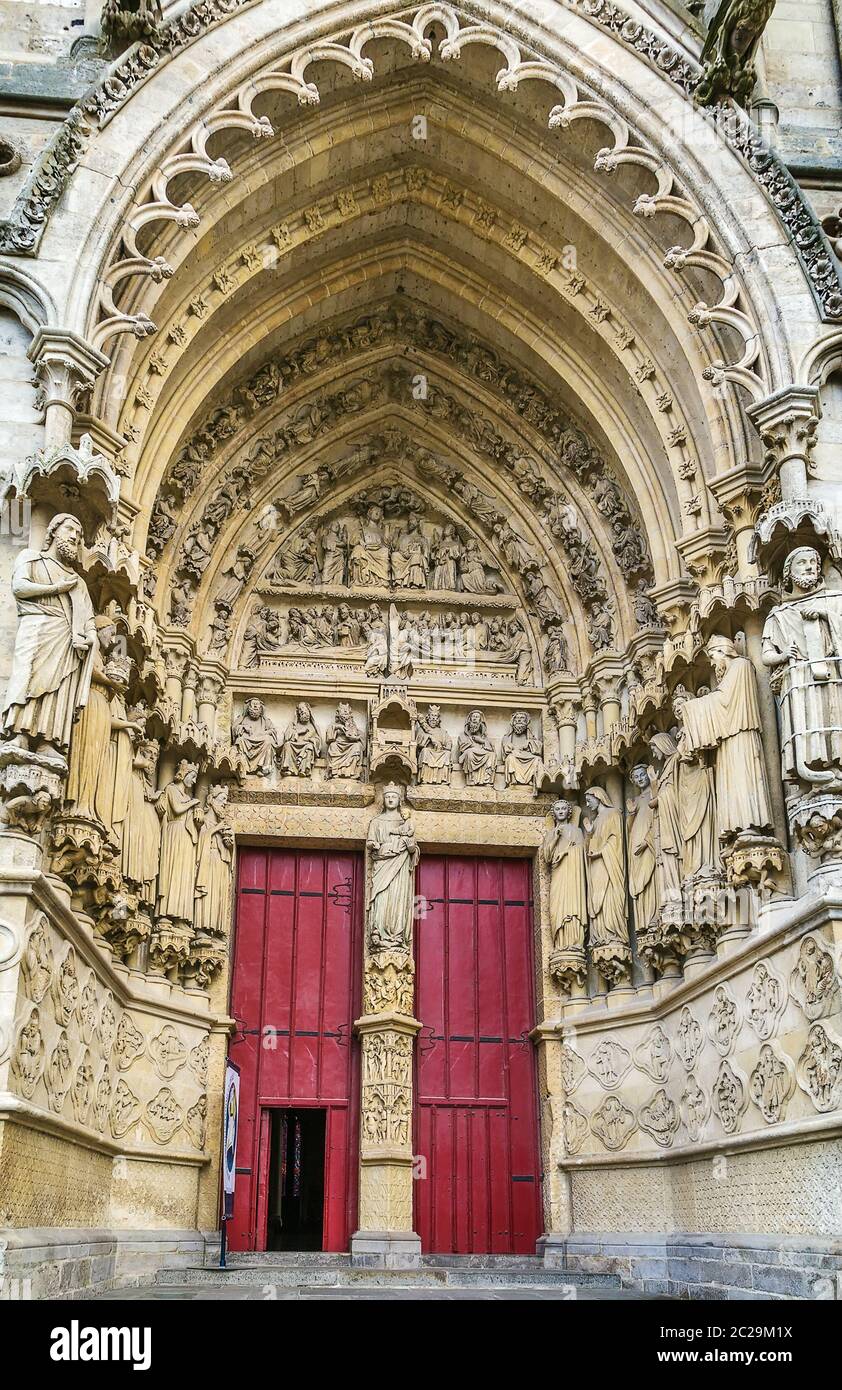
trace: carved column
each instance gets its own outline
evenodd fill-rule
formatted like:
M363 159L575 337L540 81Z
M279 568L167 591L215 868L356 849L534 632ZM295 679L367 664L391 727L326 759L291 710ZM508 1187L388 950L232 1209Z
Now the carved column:
M37 330L29 350L29 355L34 364L45 412L44 450L48 450L70 443L74 416L80 397L91 390L98 376L108 364L109 359L73 332L42 327Z
M746 412L760 435L767 453L767 462L773 462L778 472L784 502L806 497L818 422L818 389L814 387L790 386L747 408Z
M413 934L415 911L415 873L418 857L413 828L402 808L403 790L390 783L383 792L383 811L370 822L367 843L367 891L363 977L363 1014L354 1025L361 1042L362 1060L359 1226L351 1241L352 1258L356 1264L386 1267L408 1267L420 1263L420 1238L413 1230L413 1189L414 1167L412 1144L414 1039L421 1026L414 1016L414 979Z
M215 738L217 730L217 707L224 683L219 678L210 676L202 676L198 688L198 717L199 723L207 727L211 739Z

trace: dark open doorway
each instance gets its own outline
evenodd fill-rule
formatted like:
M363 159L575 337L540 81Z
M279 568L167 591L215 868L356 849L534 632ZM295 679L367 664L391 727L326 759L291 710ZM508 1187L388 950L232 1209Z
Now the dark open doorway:
M267 1249L272 1250L302 1251L323 1249L323 1241L326 1110L314 1108L273 1109L271 1119L271 1149L268 1203Z

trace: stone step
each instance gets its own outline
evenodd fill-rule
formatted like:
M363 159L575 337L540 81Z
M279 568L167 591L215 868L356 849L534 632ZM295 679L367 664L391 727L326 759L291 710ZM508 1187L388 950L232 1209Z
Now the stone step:
M415 1270L355 1268L347 1260L333 1264L288 1265L254 1264L230 1266L226 1269L191 1267L159 1271L156 1280L158 1287L176 1286L211 1287L263 1286L281 1288L305 1287L314 1288L486 1288L535 1288L552 1289L593 1287L616 1288L620 1285L619 1277L611 1275L569 1273L545 1269L537 1260L533 1268L525 1269L521 1266L420 1268Z

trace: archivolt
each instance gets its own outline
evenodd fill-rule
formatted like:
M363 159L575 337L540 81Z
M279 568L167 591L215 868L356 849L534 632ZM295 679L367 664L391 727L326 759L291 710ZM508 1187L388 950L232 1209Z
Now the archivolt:
M698 303L690 319L699 326L723 324L736 331L744 344L740 357L732 363L718 362L710 371L710 379L736 381L758 399L767 392L759 328L744 304L741 283L732 263L716 248L709 221L697 202L687 195L661 154L634 134L626 119L588 88L586 83L553 61L524 56L521 46L506 34L486 23L467 23L451 6L432 4L420 8L408 23L390 15L356 27L345 42L322 42L296 50L280 67L270 66L240 85L224 108L210 112L196 126L179 151L165 158L151 180L149 190L126 220L121 233L128 255L118 252L103 277L98 326L93 329L99 347L118 331L132 331L138 338L154 331L154 323L143 310L123 315L114 306L113 287L127 276L146 275L157 281L172 270L160 257L139 255L136 240L139 231L151 222L166 221L185 228L197 225L197 215L191 204L172 201L169 184L184 172L205 173L212 182L228 182L233 174L227 162L207 154L209 138L226 129L249 130L256 139L272 134L268 121L253 114L253 101L264 91L288 92L304 105L318 103L319 89L306 75L317 63L329 61L348 68L356 80L368 82L374 77L374 63L363 51L374 39L389 38L406 44L415 60L429 61L434 50L429 34L435 25L443 27L446 35L438 50L442 61L456 60L469 45L480 44L499 50L505 62L496 79L498 91L514 91L525 81L543 82L560 98L548 113L548 129L567 130L579 120L595 120L605 126L613 142L597 154L595 169L609 175L625 165L636 165L655 177L656 192L641 195L634 201L634 213L647 219L661 214L684 220L691 232L691 242L670 252L665 263L675 271L694 265L714 274L722 284L721 299L715 304Z

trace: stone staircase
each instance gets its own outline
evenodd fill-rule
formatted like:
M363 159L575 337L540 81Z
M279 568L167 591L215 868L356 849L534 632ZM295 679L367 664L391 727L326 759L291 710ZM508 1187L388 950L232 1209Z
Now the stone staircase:
M215 1264L159 1271L153 1290L145 1290L146 1297L173 1298L295 1299L300 1298L544 1299L557 1300L638 1298L642 1295L623 1289L616 1275L574 1273L545 1267L541 1259L533 1256L490 1255L474 1256L424 1255L419 1269L362 1268L351 1264L350 1254L268 1252L229 1255L227 1269L219 1269Z

